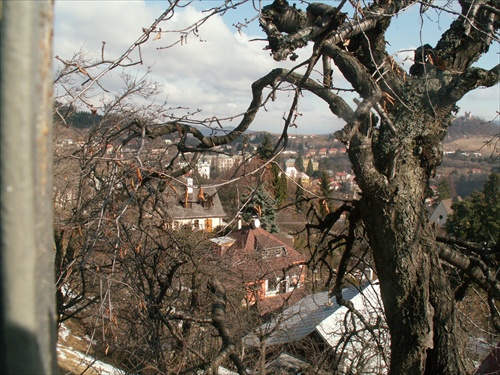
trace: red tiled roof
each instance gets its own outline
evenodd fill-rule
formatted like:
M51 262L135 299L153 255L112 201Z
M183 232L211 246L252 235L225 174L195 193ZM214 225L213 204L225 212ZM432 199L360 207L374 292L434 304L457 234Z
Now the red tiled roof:
M277 276L283 275L284 271L291 270L298 268L298 264L306 261L306 257L301 254L297 251L286 241L280 238L276 235L270 233L259 227L255 228L248 226L234 232L228 234L237 241L226 251L226 256L234 266L240 270L241 274L246 282L251 282L265 279L269 275L273 274Z

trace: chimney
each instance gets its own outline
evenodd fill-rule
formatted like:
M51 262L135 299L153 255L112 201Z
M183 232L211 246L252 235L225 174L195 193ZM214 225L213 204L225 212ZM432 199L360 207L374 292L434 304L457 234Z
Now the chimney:
M193 188L193 179L191 178L187 178L186 181L187 181L186 186L184 201L184 207L186 208L190 208L190 201L192 200Z
M184 208L188 208L189 204L189 190L187 187L185 191L184 202Z
M327 303L326 301L325 306L328 306L329 307L333 305L332 297L331 292L332 294L332 289L331 286L328 290L327 299Z
M203 202L207 200L206 199L204 193L203 186L202 188L200 185L198 194L197 199L199 202Z
M373 280L373 269L369 266L365 268L365 272L364 274L366 279L369 280Z
M240 230L242 229L242 220L240 215L238 218L237 225L237 229Z
M187 178L187 185L188 193L191 194L193 193L193 178Z

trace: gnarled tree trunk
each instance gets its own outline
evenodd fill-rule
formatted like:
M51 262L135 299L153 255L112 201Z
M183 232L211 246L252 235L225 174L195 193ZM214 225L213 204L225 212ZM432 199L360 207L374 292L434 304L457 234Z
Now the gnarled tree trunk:
M464 361L463 348L466 342L456 320L453 294L444 270L441 265L433 233L427 222L427 214L422 203L425 199L427 187L427 172L420 165L419 157L415 155L415 146L410 143L399 153L397 172L392 180L370 178L365 171L357 174L359 183L362 188L361 212L373 251L374 259L380 282L387 320L391 335L391 374L463 374L467 372ZM352 146L349 152L355 162L360 151Z
M393 125L399 134L392 138L394 143L389 147L386 140L357 133L351 140L348 153L353 165L362 194L361 204L362 216L372 248L391 336L391 374L464 374L468 372L463 351L466 342L457 321L454 304L454 295L445 271L439 259L438 249L433 232L428 223L424 201L428 194L429 180L441 159L441 144L450 116L436 114L427 103L426 91L408 83L406 90L402 90L400 98L405 104L417 103L416 108L402 108L392 113ZM405 91L411 94L404 96Z
M308 41L314 42L314 51L304 75L275 70L272 87L276 87L278 77L313 93L327 102L331 111L347 123L335 136L345 143L362 195L360 203L361 214L373 252L392 341L391 374L463 374L467 372L463 351L465 342L457 322L453 291L439 257L438 246L428 222L424 203L429 187L429 180L442 159L442 143L457 103L466 93L480 86L492 86L500 80L500 64L489 70L470 67L489 47L499 26L499 4L487 1L461 2L461 15L442 36L434 48L427 44L415 49L415 60L408 76L386 51L385 33L393 16L416 2L409 0L380 1L355 13L352 19L340 11L345 2L340 2L337 8L311 5L307 10L307 20L284 0L276 1L264 9L261 23L269 38L269 46L276 61L295 56L294 49L303 47ZM308 78L319 58L330 59L359 95L353 109L331 89L331 71L325 68L323 86Z

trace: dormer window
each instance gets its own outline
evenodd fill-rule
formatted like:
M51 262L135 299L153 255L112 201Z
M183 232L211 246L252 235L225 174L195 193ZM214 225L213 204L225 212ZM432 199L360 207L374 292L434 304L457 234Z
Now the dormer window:
M286 257L287 256L287 252L285 247L283 246L279 246L277 247L272 247L263 249L262 254L263 252L263 256L265 259L270 258Z
M214 196L212 195L203 194L203 199L200 199L199 201L204 209L208 209L207 210L214 206Z
M267 281L266 291L266 295L273 295L277 294L278 284L278 279L274 277L270 277Z

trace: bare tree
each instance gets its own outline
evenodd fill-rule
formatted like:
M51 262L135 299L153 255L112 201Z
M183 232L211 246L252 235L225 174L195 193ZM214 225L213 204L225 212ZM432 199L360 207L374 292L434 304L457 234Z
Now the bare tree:
M104 231L103 223L109 220L115 223L117 234L129 205L127 199L134 200L141 211L147 199L153 201L172 179L191 169L201 153L234 140L246 131L266 102L275 98L278 91L293 88L295 94L275 153L287 144L288 130L297 116L300 93L308 91L327 103L333 115L345 121L345 126L335 134L346 146L361 193L361 199L347 202L337 210L322 217L310 228L318 231L318 245L310 264L326 259L324 253L343 246L344 251L332 294L343 304L339 291L345 280L354 242L360 231L368 238L380 284L391 340L390 374L464 374L469 370L464 351L464 338L459 322L455 299L456 285L450 281L449 268L455 268L488 293L492 320L498 321L498 301L500 290L495 264L489 261L489 250L471 246L462 251L437 240L428 222L424 202L429 190L429 181L442 159L442 142L461 98L475 88L499 84L500 65L488 70L472 66L489 48L492 43L498 43L499 5L494 0L458 1L459 11L445 5L409 0L378 1L368 6L353 1L349 10L344 0L334 7L321 3L310 4L305 11L289 5L285 0L277 0L260 11L260 22L267 35L268 47L276 60L297 59L294 51L312 42L312 55L293 70L275 69L253 83L251 103L235 129L222 135L206 135L193 125L210 126L216 120L193 122L189 115L170 118L168 122L160 119L151 107L121 111L122 96L104 106L109 117L92 128L85 146L75 154L83 167L80 172L90 177L86 184L102 196L94 204L76 209L96 225L96 231L90 232L82 256L86 256ZM410 7L420 5L422 14L431 9L448 12L456 18L434 46L424 43L414 51L414 63L408 75L386 50L386 32L393 18ZM84 93L99 83L100 76L92 74L93 64L62 60L64 71L84 75L84 88L77 93L67 92L65 105L68 110L78 101L85 103ZM148 161L143 151L151 141L172 134L178 135L180 139L171 153ZM352 108L331 83L331 72L334 65L345 78L358 96ZM220 326L220 311L214 311L212 320L225 347L216 357L215 364L226 352L241 372L225 328ZM113 140L122 149L131 144L136 145L124 169L122 159L105 156L106 145ZM160 32L159 23L168 19L178 4L170 1L170 6L132 47L137 49L142 40ZM349 229L340 236L333 236L330 230L343 213L348 216ZM119 209L107 210L115 204L114 195L120 188L126 192ZM227 2L220 8L212 8L210 14L217 14L238 5ZM312 74L320 60L323 81L319 83ZM113 62L99 61L112 70L127 60L123 58ZM182 31L197 33L204 20ZM221 290L213 283L210 288L221 299ZM62 107L57 111L63 121L66 116ZM137 81L125 93L134 93ZM116 213L116 217L106 217L103 212ZM117 235L114 246L122 240ZM95 214L89 214L92 206Z

